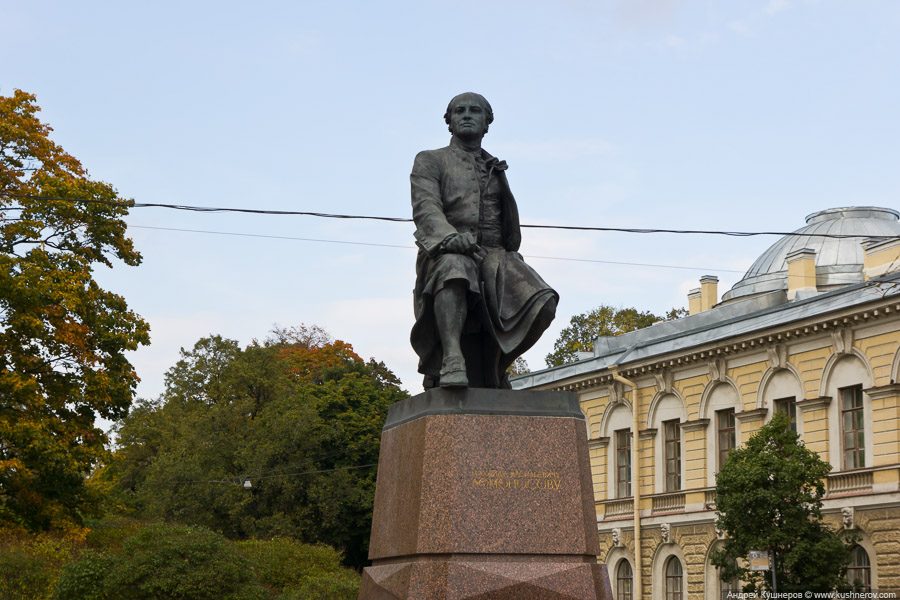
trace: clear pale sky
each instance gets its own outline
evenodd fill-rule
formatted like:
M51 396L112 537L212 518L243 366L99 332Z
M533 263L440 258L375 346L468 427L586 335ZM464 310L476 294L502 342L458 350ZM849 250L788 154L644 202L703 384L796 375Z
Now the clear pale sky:
M727 230L793 230L803 225L806 214L836 206L869 205L898 208L900 196L900 4L894 0L654 0L426 2L0 2L0 95L18 88L35 94L57 142L82 161L94 177L114 184L122 196L141 202L409 217L409 174L414 154L450 140L441 116L450 98L461 91L479 91L491 101L496 117L483 146L510 165L508 174L524 223ZM155 398L162 390L164 372L201 337L216 333L245 343L265 338L272 325L318 324L354 346L359 355L385 361L412 394L422 389L410 344L414 255L411 224L188 212L137 207L128 218L129 232L145 259L140 267L99 268L97 278L150 322L152 343L131 356L141 378L138 395ZM532 369L544 368L544 357L571 316L602 304L662 312L687 305L686 293L705 274L719 275L721 295L775 239L524 230L523 255L561 295L557 321L526 358ZM184 229L405 246L401 248L159 230L146 227ZM685 269L557 260L540 257L669 265Z

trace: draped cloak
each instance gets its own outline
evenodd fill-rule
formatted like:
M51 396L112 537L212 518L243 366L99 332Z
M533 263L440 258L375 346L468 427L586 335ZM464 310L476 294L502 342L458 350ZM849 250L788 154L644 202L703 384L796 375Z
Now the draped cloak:
M413 216L418 250L414 296L415 323L411 333L411 343L419 358L419 371L425 375L425 387L437 385L443 354L434 316L433 296L450 280L466 281L469 315L464 331L463 350L471 385L475 387L507 387L506 368L535 343L548 323L537 318L551 299L558 300L558 295L522 258L518 251L521 240L518 211L505 175L506 165L486 152L470 153L455 145L454 140L449 147L421 152L416 156L410 178ZM482 261L466 255L442 253L442 242L454 233L471 234L488 254Z

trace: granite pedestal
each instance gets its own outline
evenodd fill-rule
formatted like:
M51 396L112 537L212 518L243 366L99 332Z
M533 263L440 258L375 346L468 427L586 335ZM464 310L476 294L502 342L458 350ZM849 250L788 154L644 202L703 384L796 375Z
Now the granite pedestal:
M434 389L392 405L382 436L369 557L374 564L364 570L359 599L364 600L412 599L423 600L612 600L606 566L596 564L599 547L584 418L574 393L480 389L446 390Z

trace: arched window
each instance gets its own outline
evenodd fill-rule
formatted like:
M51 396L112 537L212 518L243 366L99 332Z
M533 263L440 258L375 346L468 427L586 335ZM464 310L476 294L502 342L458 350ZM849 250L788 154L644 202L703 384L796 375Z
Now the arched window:
M716 569L716 575L719 584L720 600L728 600L730 594L740 591L740 585L737 578L725 581L721 580L721 569Z
M862 546L857 545L851 552L851 559L847 570L846 577L849 583L853 586L855 591L871 591L871 567L868 554Z
M681 563L677 557L673 556L668 559L665 569L665 596L666 600L682 600L683 596L682 588L683 578L683 572Z
M617 600L633 600L633 573L631 565L627 559L622 559L619 562L616 572L616 594Z

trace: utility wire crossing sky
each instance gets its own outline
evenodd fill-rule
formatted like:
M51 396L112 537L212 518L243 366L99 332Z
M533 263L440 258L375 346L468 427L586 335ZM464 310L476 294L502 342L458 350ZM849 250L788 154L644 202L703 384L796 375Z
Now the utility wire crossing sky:
M126 201L120 203L94 199L81 199L35 196L0 191L4 195L20 198L70 202L81 202L138 208L165 208L185 211L215 213L241 213L289 216L307 216L323 218L340 219L374 220L394 222L413 222L411 218L379 216L335 214L316 212L271 210L243 208L227 208L151 203L141 203ZM799 234L792 232L770 231L748 232L735 231L689 230L643 228L626 228L560 225L519 224L524 228L617 232L647 234L661 233L678 234L699 234L747 237L768 235L781 237L786 236L815 237L841 239L862 238L893 239L897 236L877 236L854 234L808 233ZM20 210L20 208L14 207L8 210Z

